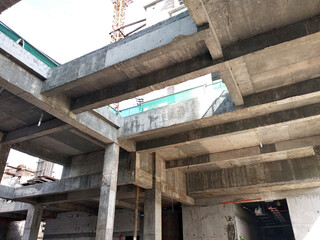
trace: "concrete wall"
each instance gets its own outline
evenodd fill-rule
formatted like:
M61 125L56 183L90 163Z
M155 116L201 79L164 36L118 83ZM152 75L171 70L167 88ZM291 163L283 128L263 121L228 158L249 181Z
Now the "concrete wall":
M122 239L125 239L126 236L133 236L134 234L134 211L122 209L117 209L119 210L116 210L115 220L114 231L114 240L119 240L120 236L121 235L122 235ZM140 235L139 228L140 224L138 222L138 235ZM140 221L142 220L140 219L139 219Z
M81 212L67 212L58 214L56 219L50 219L46 220L46 225L44 235L44 239L70 239L95 240L95 229L97 220L96 216Z
M101 152L96 152L88 154L76 156L71 159L70 166L64 168L63 178L69 178L84 175L89 175L98 173L102 173L103 165L104 151L99 151ZM135 160L135 153L129 153L123 150L124 151L120 151L119 162L118 180L118 184L123 184L131 182L134 180Z
M44 239L64 240L67 239L72 240L76 239L87 240L94 240L96 230L97 216L88 213L80 212L67 212L58 214L57 219L50 219L46 220L46 225L44 235ZM114 239L118 240L121 234L123 240L124 240L126 236L133 236L134 226L134 211L122 209L117 209L115 214L114 233Z
M236 204L226 204L222 205L183 207L183 234L184 240L199 239L228 240L240 239L240 237L250 240L261 239L257 224L252 216Z
M68 178L84 175L88 175L97 173L102 172L103 163L104 153L102 150L101 152L97 152L84 155L74 156L76 157L71 158L71 165L70 165L68 173L62 177Z
M155 109L130 116L124 118L124 122L123 127L119 129L120 133L119 132L120 137L128 136L162 128L171 127L177 124L183 123L219 114L236 110L236 108L227 89L219 90L210 89L208 88L203 96L191 99Z
M197 206L191 207L183 207L182 213L183 219L183 234L184 240L203 239L226 240L233 240L237 237L235 222L235 204L227 204L225 205L217 205L202 207Z
M320 233L320 195L314 194L316 195L306 195L302 194L294 197L288 197L287 200L291 221L295 237L296 240L308 240L319 239Z

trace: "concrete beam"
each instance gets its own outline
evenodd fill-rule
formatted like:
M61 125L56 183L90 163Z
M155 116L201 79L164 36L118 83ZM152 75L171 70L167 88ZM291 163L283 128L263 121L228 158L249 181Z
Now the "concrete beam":
M0 184L0 198L7 199L13 199L14 197L14 191L15 189L11 187L5 186Z
M314 78L306 81L253 94L243 97L244 104L243 108L239 109L228 107L224 109L223 113L219 112L213 112L213 116L207 117L203 117L215 99L205 96L170 105L164 108L156 109L124 118L124 122L123 126L120 130L119 135L119 140L126 140L145 135L151 135L155 136L159 133L167 132L171 135L179 125L179 128L190 129L198 128L205 125L209 125L213 122L219 124L236 120L241 120L247 118L259 116L267 111L269 113L281 111L295 107L316 103L320 102L320 78ZM229 100L230 96L229 97L227 92L221 94L218 100L213 107L217 110L225 101L230 107ZM196 109L196 111L187 111L191 108ZM181 111L176 111L177 108L182 109Z
M205 42L208 48L213 59L222 58L223 56L221 44L219 40L213 25L208 12L206 8L203 0L199 0L202 9L202 13L204 13L206 20L209 24L210 29L212 36L212 38L206 39ZM194 17L198 18L201 16L195 16ZM198 22L199 24L199 21L195 21Z
M300 82L286 86L281 87L249 95L244 97L244 106L242 107L250 107L259 105L273 102L281 100L286 99L290 100L290 98L306 95L311 93L315 93L320 91L320 78L316 78L308 80L301 82Z
M39 229L43 213L43 206L39 205L31 205L28 210L27 216L24 228L23 237L22 235L22 240L37 240L38 238Z
M44 122L42 122L40 126L36 125L30 126L20 129L15 130L7 133L5 140L6 144L12 144L32 139L50 134L56 132L72 128L64 122L58 119L55 118Z
M103 107L91 110L97 116L103 119L109 123L109 124L118 129L119 128L121 127L123 123L123 119L112 113L111 110L104 106Z
M130 139L122 139L118 138L118 142L121 147L122 148L129 152L136 152L136 142L134 140ZM120 128L119 130L120 132L122 128Z
M152 189L153 185L153 180L152 174L149 173L139 168L136 168L135 174L135 178L133 184L134 184L142 188L148 189Z
M36 202L43 204L52 204L93 199L98 200L100 193L99 187L101 187L101 174L95 174L91 175L87 175L71 178L65 178L55 182L36 184L36 185L13 188L2 186L2 191L4 195L0 197L32 203ZM187 196L186 192L164 181L160 181L162 185L161 190L161 194L167 197L188 205L194 204L194 200ZM118 201L130 198L128 193L131 192L134 199L134 189L123 189L127 186L118 186L120 189ZM153 185L152 180L152 174L151 177L151 189Z
M228 134L238 132L242 132L255 129L267 129L267 127L272 125L284 123L292 123L296 120L303 119L307 120L318 116L320 112L319 104L313 104L297 108L285 110L251 118L235 121L230 122L189 131L188 132L180 133L169 136L158 138L153 139L146 141L137 142L137 151L152 151L169 146L175 146L188 143L194 142L198 140L212 137L220 135Z
M318 15L313 17L297 22L275 29L257 35L246 39L241 40L229 45L225 45L222 47L223 51L223 56L226 61L232 59L248 54L265 49L265 48L286 42L309 35L316 33L320 31L320 15Z
M96 208L86 206L82 204L75 203L69 202L59 202L61 203L49 204L51 205L46 205L48 210L55 211L77 211L89 213L96 215L97 215L98 212Z
M88 189L90 190L80 191L76 191L63 193L59 193L37 197L37 202L40 204L45 204L43 205L52 204L67 202L80 201L97 199L97 201L98 201L100 193L100 189Z
M213 63L211 56L209 54L205 54L166 68L151 73L128 81L119 83L111 86L74 99L72 100L70 110L77 113L104 106L116 102L142 95L155 90L164 88L166 86L177 84L192 78L196 72L212 65Z
M0 62L1 66L0 73L0 85L7 90L12 93L30 103L51 114L70 125L91 136L104 143L117 142L117 130L101 118L99 118L92 113L88 112L77 114L70 113L69 108L69 101L65 96L47 97L41 94L43 83L43 81L15 63L2 54L0 54ZM26 79L28 79L28 84L26 84Z
M179 40L178 37L191 35L198 32L198 28L186 12L177 16L162 22L117 42L109 45L101 49L70 62L52 70L51 75L46 82L43 90L47 95L57 94L90 82L92 78L88 76L108 68L114 65L144 54L165 46ZM156 51L153 55L158 53ZM120 52L123 54L118 54Z
M114 218L115 214L116 199L117 181L118 175L119 153L119 146L115 144L111 144L106 148L105 152L103 170L102 177L102 181L100 193L99 209L98 220L96 230L96 239L99 240L112 239L113 237Z
M53 182L37 184L33 185L15 188L13 197L10 199L21 200L21 201L25 198L29 198L36 197L53 194L57 194L70 192L81 191L92 189L98 189L101 184L101 173L98 174L78 176L79 177L61 179L61 180Z
M319 155L319 147L313 147L317 155L307 157L291 159L280 161L257 164L218 170L191 173L187 174L188 184L188 194L194 197L215 196L219 196L248 193L268 191L289 189L314 187L320 185L319 177L320 169L318 161Z
M188 172L203 170L207 169L211 167L216 168L227 168L237 166L241 166L258 163L269 162L295 158L311 156L315 154L313 148L313 146L296 148L296 146L292 149L280 151L276 149L276 144L268 144L270 145L257 146L233 150L224 152L216 153L209 154L200 156L181 159L166 161L166 170L172 170L176 169L185 170Z
M19 212L25 212L29 209L30 205L31 204L19 202L9 202L11 203L0 204L0 214L4 213Z
M171 184L164 181L161 181L161 192L162 196L164 196L177 202L179 202L185 205L189 205L190 206L195 205L195 201L192 197L188 196L187 192L181 190L175 186Z
M240 202L244 200L248 202L251 198L251 202L264 201L271 201L293 197L300 195L311 195L318 196L320 193L320 187L303 188L302 185L300 188L292 189L286 189L288 190L283 189L279 190L279 188L274 191L261 191L257 191L254 193L241 193L234 195L218 196L214 197L198 198L194 201L196 206L207 206L221 204L225 204L232 203L236 201Z
M230 68L231 67L227 67L227 69L219 72L222 80L226 85L228 89L232 99L236 106L240 106L244 104L243 97L238 85L234 77L233 73Z
M139 82L140 77L131 79L123 83L119 83L120 89L126 89L123 93L117 94L111 87L107 87L101 90L101 89L77 98L74 98L71 103L71 108L75 113L83 111L104 105L113 102L117 102L127 98L139 95L151 91L149 85L147 84L140 89L129 90L130 86L134 87L138 84L133 82L135 81ZM95 71L91 70L87 73L83 73L73 74L73 76L79 76L71 83L63 84L58 86L54 86L52 89L47 91L46 93L49 94L56 90L57 92L61 91L65 91L76 86L84 85L84 81L91 80L89 78L85 78L86 74L90 74ZM178 76L174 77L176 83L190 79L191 75L194 76L199 75L203 75L221 67L216 66L215 68L211 67L202 66L202 71L193 70L193 75L189 71L187 79L183 76L178 80ZM234 100L237 105L242 105L241 97L239 89L236 83L232 84L233 85L228 86L233 96ZM97 59L92 56L105 58L105 55L99 52L86 56L87 61L92 61L93 57L95 60ZM259 50L264 49L264 47L255 49L255 51ZM60 76L59 79L65 79L59 72ZM85 58L78 61L82 64ZM98 68L104 69L105 66L99 66ZM165 85L175 84L173 83L165 83ZM204 39L208 42L206 36L202 39ZM55 79L52 83L59 80ZM127 84L132 81L132 84ZM79 69L73 68L77 71ZM214 65L213 61L211 65ZM51 81L47 81L48 84ZM278 45L281 41L277 43ZM236 58L233 57L229 59ZM179 63L178 65L183 63ZM57 89L62 88L59 90ZM80 70L80 64L79 67Z
M184 0L184 3L185 5L188 9L190 16L195 22L197 25L198 26L202 26L208 23L207 15L205 13L203 7L203 3L202 1L194 0Z
M28 70L33 73L41 79L45 79L48 77L48 73L50 69L50 67L48 66L40 60L33 55L27 51L17 43L7 36L4 33L0 32L0 42L2 42L0 52L4 53L5 54L20 65ZM1 10L1 5L2 1L0 4L0 12Z

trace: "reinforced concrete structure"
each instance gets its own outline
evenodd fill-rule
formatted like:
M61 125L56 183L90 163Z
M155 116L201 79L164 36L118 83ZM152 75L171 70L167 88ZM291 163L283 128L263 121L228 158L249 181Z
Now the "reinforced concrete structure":
M60 181L13 188L0 185L0 198L15 201L0 205L0 232L5 240L6 222L24 218L26 222L22 239L36 239L41 221L46 221L44 239L131 239L136 231L141 239L229 239L318 239L320 219L320 103L320 0L246 0L185 0L188 11L157 24L115 43L55 68L50 68L5 35L0 33L0 139L0 178L4 169L10 148L15 149L64 166L63 175ZM205 96L123 118L114 115L104 106L214 72L218 72L228 89L217 99L213 100ZM136 205L137 186L141 192ZM139 222L135 221L135 210L139 213ZM4 0L9 6L14 1Z

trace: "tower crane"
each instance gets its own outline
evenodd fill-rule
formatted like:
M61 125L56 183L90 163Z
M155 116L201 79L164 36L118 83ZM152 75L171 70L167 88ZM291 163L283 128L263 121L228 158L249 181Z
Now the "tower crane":
M121 29L124 25L126 9L129 5L129 4L133 2L133 0L112 0L113 6L114 6L113 15L113 20L111 36L111 42L115 42L125 37Z

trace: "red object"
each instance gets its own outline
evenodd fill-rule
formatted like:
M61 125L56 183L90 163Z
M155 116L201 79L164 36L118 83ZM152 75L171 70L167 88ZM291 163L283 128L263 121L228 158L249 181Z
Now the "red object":
M218 204L223 204L236 203L245 202L254 201L258 201L263 199L261 198L255 198L257 199L252 199L240 200L225 202L221 202Z
M122 234L120 234L120 236L119 240L123 239L122 238Z

